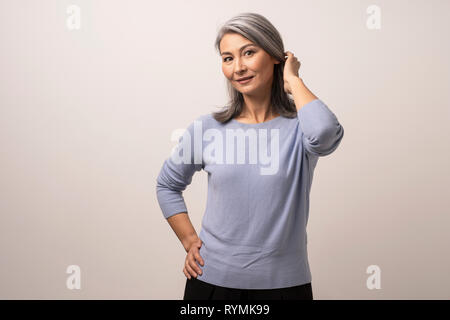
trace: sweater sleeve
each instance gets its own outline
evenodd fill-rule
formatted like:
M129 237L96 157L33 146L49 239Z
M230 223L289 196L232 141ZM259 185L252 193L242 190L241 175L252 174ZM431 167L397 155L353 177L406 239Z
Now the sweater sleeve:
M201 142L194 143L194 124L193 122L179 139L177 145L169 158L165 160L157 178L156 189L158 202L163 214L166 219L173 215L183 212L188 212L182 193L191 182L194 173L201 170L203 166L201 155L202 155Z
M299 119L300 126L303 133L302 142L307 153L317 156L325 156L331 154L339 146L344 134L344 129L332 111L320 99L316 99L301 107L297 114Z

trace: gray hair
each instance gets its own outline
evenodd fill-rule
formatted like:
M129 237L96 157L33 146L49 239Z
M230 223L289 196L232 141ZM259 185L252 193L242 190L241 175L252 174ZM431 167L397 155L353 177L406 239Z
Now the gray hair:
M263 16L258 13L240 13L224 23L224 25L219 29L214 46L220 55L220 43L224 35L228 33L237 33L256 44L281 63L274 65L274 70L273 81L271 91L271 106L274 112L289 118L293 118L297 116L297 110L294 102L287 94L284 90L283 72L285 63L284 45L280 35L276 28ZM227 81L228 94L230 99L227 105L221 111L213 112L213 117L219 122L224 123L239 115L243 109L244 101L242 93L235 89L229 81Z

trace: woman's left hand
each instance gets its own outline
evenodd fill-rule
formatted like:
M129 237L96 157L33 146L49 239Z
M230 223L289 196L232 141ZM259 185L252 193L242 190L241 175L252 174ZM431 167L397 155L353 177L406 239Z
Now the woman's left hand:
M301 64L291 51L286 51L287 58L286 59L284 68L283 72L284 88L285 92L289 94L292 94L291 90L290 83L289 83L292 78L298 78L299 76L298 72L301 65Z

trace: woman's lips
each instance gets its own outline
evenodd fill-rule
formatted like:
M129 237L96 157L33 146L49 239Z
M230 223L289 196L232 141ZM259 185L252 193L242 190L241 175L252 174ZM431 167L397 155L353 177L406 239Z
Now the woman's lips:
M253 79L253 76L247 79L243 80L240 81L238 79L237 82L239 82L241 84L245 84L249 82Z

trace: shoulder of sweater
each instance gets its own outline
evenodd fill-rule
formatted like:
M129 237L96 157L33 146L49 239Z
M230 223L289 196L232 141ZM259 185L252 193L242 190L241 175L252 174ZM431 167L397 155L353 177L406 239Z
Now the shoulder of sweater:
M213 116L212 113L206 113L208 114L203 114L199 116L197 116L191 124L192 125L196 122L201 122L202 124L202 128L205 129L215 127L220 124Z

